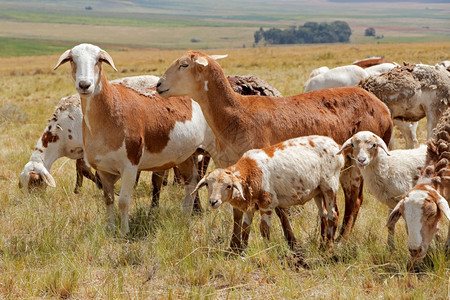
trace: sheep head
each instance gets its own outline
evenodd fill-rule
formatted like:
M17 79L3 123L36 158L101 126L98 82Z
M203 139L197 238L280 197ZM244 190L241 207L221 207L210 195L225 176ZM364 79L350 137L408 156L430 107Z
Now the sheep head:
M105 62L111 66L116 71L117 71L112 58L108 53L97 46L89 44L81 44L64 52L60 57L54 69L55 70L61 65L67 62L71 62L72 72L72 77L75 83L75 86L80 96L84 97L91 96L98 92L101 88L101 84L102 70L101 63Z
M208 81L206 71L213 61L219 59L226 57L228 55L215 55L209 56L197 51L189 51L172 63L160 79L157 85L157 90L160 95L165 98L176 96L190 96L191 98L198 99L198 94L208 90Z
M390 155L386 144L380 137L373 133L369 131L362 131L355 134L344 143L337 154L341 154L343 152L348 153L355 161L358 167L363 168L367 167L370 163L378 154L378 148L380 148L388 155Z
M56 187L55 180L42 163L37 162L33 161L29 161L25 166L23 170L19 176L19 188L25 188L26 192L30 192L34 189L39 188L43 188L45 183L51 187Z
M245 201L245 198L243 194L243 188L241 183L239 179L230 171L226 169L215 169L202 178L192 193L193 195L200 188L204 186L208 187L208 195L209 203L212 208L218 208L225 202L229 202L234 199L241 199Z
M428 185L421 184L415 186L397 205L392 211L388 218L387 226L392 228L401 216L405 219L408 231L408 248L412 259L421 259L425 256L431 241L438 230L440 222L444 214L450 221L450 209L448 203L435 189Z

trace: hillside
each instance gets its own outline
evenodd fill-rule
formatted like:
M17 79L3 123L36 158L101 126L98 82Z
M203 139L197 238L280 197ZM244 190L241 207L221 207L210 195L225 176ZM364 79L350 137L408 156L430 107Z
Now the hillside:
M254 42L253 34L260 28L299 26L308 21L321 22L346 21L352 29L351 43L384 43L450 41L450 6L446 3L390 2L381 2L374 8L374 3L346 3L328 2L324 0L304 1L276 1L262 0L242 1L232 0L225 2L207 0L153 1L136 0L126 1L106 1L102 0L82 1L42 0L24 1L0 1L0 56L7 56L57 53L61 48L81 42L90 42L116 48L141 47L152 47L166 49L194 48L199 49L252 47ZM364 37L364 30L369 27L374 27L380 39ZM29 48L36 48L31 54Z

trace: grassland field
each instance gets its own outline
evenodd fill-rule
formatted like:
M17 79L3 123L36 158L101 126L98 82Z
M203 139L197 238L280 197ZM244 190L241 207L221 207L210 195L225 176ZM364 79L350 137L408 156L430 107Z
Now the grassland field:
M130 213L131 233L125 237L106 231L105 208L101 192L90 182L85 182L80 194L74 195L75 168L73 159L61 158L53 165L51 172L58 186L26 195L18 186L18 176L33 150L60 98L76 92L70 77L70 66L64 65L56 71L52 70L60 54L70 47L61 44L48 55L0 58L0 188L0 298L11 299L49 298L168 299L190 298L194 299L249 298L278 299L350 299L449 299L450 262L443 249L449 222L444 220L440 234L440 242L435 241L425 260L411 268L407 254L407 237L404 221L399 221L396 232L396 250L389 251L386 244L387 232L385 225L388 210L367 192L350 240L338 243L333 254L323 253L319 248L319 223L314 203L292 209L290 217L297 237L304 249L306 258L313 268L296 270L291 266L291 257L277 220L273 221L271 242L267 243L259 237L259 216L254 220L248 249L239 257L227 257L232 219L230 206L217 211L208 209L205 190L200 192L205 213L185 219L181 206L183 187L171 184L163 189L159 208L150 209L150 172L144 172L132 198ZM449 57L450 42L360 45L359 44L271 47L204 50L209 54L229 54L228 58L219 61L227 74L256 75L287 95L298 94L312 69L325 65L331 67L342 65L370 56L383 56L399 63L404 62L434 64ZM105 45L105 49L111 54L119 71L115 73L108 65L104 67L108 79L145 74L161 75L172 61L179 57L185 50L136 49ZM422 119L419 128L419 141L424 142L426 136L425 123ZM342 222L343 196L340 192L338 199ZM395 131L399 148L404 145L398 131Z

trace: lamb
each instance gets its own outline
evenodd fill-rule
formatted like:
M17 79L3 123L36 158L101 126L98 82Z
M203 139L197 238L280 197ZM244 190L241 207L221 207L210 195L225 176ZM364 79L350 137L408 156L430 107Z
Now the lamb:
M362 68L358 66L352 65L342 66L331 69L328 71L308 79L304 86L304 92L330 88L337 87L351 86L355 86L362 80L369 77L369 74Z
M137 172L141 170L161 171L178 165L185 180L185 195L183 206L186 215L191 214L193 203L192 193L197 183L197 168L192 155L200 146L213 155L214 137L203 116L199 105L187 97L176 97L163 101L151 91L137 90L123 84L112 84L108 82L101 63L106 63L117 71L112 58L108 53L95 45L87 44L80 44L62 54L54 69L70 60L72 68L72 77L80 97L83 114L82 130L85 160L97 170L103 184L108 224L109 230L114 227L113 205L114 201L114 184L120 177L122 180L119 198L121 221L120 231L123 235L129 232L128 212L134 184Z
M393 126L388 108L372 94L355 87L329 89L301 94L296 96L279 98L258 96L243 96L235 93L227 82L224 72L215 60L220 57L215 56L211 57L196 51L189 51L171 65L158 82L157 91L164 98L181 95L189 95L199 103L202 108L204 115L216 138L217 159L216 164L220 167L226 167L236 163L247 150L266 147L291 138L309 135L320 135L332 137L337 143L342 143L355 132L362 130L370 130L383 137L384 141L389 141ZM341 182L344 188L346 208L341 235L347 237L350 233L355 221L362 199L362 180L356 168L351 168L341 174ZM240 249L242 211L233 209L234 221L233 237L231 241L231 249ZM351 164L349 159L346 163Z
M344 152L353 158L362 174L364 181L367 185L369 192L373 194L379 201L388 206L390 210L394 209L397 204L401 199L416 183L419 173L419 169L425 165L426 149L425 144L416 149L404 150L397 150L389 151L384 141L377 135L369 131L360 131L347 140L342 146L338 153ZM388 245L392 247L395 226L389 227Z
M336 203L336 194L338 190L340 170L344 165L344 156L335 154L339 151L339 146L332 138L321 136L305 136L287 140L271 146L247 151L237 163L224 169L215 169L200 180L194 192L203 186L207 186L210 206L215 209L219 208L221 204L227 202L244 213L244 217L242 238L243 246L246 247L253 217L255 211L259 210L261 217L260 229L262 237L270 240L270 227L273 210L282 218L285 237L291 249L295 250L296 239L286 216L280 216L281 211L276 208L287 208L294 205L302 205L314 198L318 211L319 217L323 220L322 235L323 241L328 243L330 251L333 247L335 233L338 223L338 209Z
M447 108L433 133L432 138L428 141L427 146L426 166L422 169L420 178L417 183L397 205L392 211L388 219L387 226L392 228L401 216L405 219L408 230L408 245L410 257L414 259L422 259L426 254L431 241L438 230L440 222L444 214L450 221L450 210L448 202L450 201L450 108ZM446 249L450 252L450 225L446 245Z
M445 70L429 66L420 66L408 65L401 68L395 68L377 76L372 76L361 82L359 86L374 94L388 106L391 112L393 118L401 121L416 122L425 117L427 118L427 140L431 137L432 130L436 127L437 122L446 108L450 105L450 78Z

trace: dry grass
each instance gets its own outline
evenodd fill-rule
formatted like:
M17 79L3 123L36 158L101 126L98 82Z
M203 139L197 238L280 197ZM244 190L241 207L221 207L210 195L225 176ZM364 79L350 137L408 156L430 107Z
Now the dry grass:
M66 65L56 72L51 71L57 60L57 56L0 59L0 108L13 105L23 112L22 117L10 118L0 124L0 139L2 143L0 177L0 297L9 298L282 298L329 298L448 299L450 264L443 252L443 245L437 243L424 262L411 269L408 262L404 221L397 225L396 250L389 252L386 247L387 231L384 226L388 210L367 193L350 241L338 244L333 255L326 255L318 249L318 221L313 203L293 210L292 217L294 229L304 248L308 260L313 266L311 270L296 270L291 267L288 248L282 237L278 221L274 221L272 241L267 243L260 239L256 217L249 247L241 257L227 257L232 218L228 207L213 212L209 209L200 216L185 219L181 209L182 187L169 186L163 190L160 208L150 210L150 173L144 173L134 194L130 214L131 234L126 238L106 232L102 193L87 181L78 196L72 193L75 180L74 162L64 158L57 161L51 170L58 187L26 196L18 187L18 177L59 98L75 92ZM327 45L307 47L264 48L209 51L210 55L228 53L229 57L221 62L227 74L253 74L267 81L287 96L302 92L304 82L312 69L324 65L332 67L373 55L384 56L400 63L404 61L433 64L448 57L450 43L386 45ZM183 51L142 50L123 52L110 52L120 72L114 73L106 66L109 79L140 74L161 75L172 60L181 55ZM425 125L421 122L419 136L422 142L425 136ZM341 213L343 195L339 194ZM202 200L207 196L201 191Z

